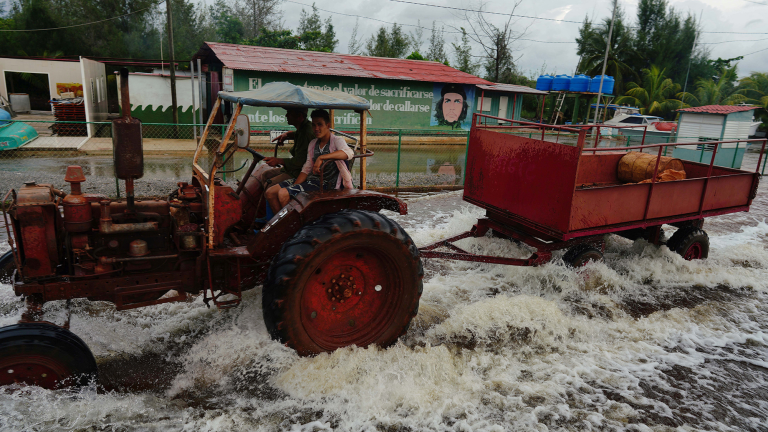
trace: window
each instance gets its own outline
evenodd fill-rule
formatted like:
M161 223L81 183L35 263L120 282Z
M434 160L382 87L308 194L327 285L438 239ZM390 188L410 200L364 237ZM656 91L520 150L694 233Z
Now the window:
M643 118L638 116L632 116L620 121L620 123L625 124L643 124Z
M491 97L481 97L477 99L477 108L476 106L477 111L481 111L481 104L482 106L482 110L483 112L487 112L491 111L491 107L492 99Z

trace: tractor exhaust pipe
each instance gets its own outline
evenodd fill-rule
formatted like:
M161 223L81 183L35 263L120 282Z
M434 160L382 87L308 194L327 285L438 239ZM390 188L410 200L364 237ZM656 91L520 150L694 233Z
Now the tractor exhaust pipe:
M127 205L126 213L135 213L134 202L134 179L143 177L143 145L141 121L132 117L128 82L129 76L127 68L121 68L120 73L120 78L122 117L112 121L113 151L113 158L115 174L118 179L125 180Z

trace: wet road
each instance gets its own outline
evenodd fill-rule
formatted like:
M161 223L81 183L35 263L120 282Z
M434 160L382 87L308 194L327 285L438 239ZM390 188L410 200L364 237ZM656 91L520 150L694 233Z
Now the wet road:
M306 359L270 339L262 321L260 287L248 292L241 307L224 311L206 309L201 300L120 312L104 302L73 301L72 329L86 341L96 356L101 370L100 383L77 392L0 388L0 430L77 430L230 431L234 430L455 431L557 430L654 431L692 430L761 431L768 429L768 223L768 192L763 184L751 212L710 218L704 225L711 238L710 258L690 263L663 248L610 236L604 261L574 272L558 262L527 268L427 259L424 292L419 313L401 342L387 349L353 347ZM467 230L484 212L462 202L460 192L409 199L409 216L392 215L420 246ZM531 251L500 238L465 239L457 244L476 253L525 258ZM21 314L21 303L5 284L0 289L0 325L12 324ZM63 302L46 304L46 320L63 320Z

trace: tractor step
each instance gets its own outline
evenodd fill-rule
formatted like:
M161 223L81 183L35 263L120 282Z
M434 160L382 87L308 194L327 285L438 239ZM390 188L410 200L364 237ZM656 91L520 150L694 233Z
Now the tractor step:
M115 304L117 310L124 310L159 304L180 301L185 301L187 298L180 282L166 282L154 284L134 287L117 288L115 291ZM171 290L175 290L180 295L164 298L159 298Z

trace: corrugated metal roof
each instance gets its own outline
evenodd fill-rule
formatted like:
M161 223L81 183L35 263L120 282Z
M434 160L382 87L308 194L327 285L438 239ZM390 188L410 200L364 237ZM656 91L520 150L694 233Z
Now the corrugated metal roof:
M728 114L732 113L753 110L761 107L755 106L742 106L720 105L705 105L707 106L694 107L676 110L680 112L699 113L722 114Z
M476 86L483 90L503 92L518 93L534 94L539 95L544 95L548 94L548 92L535 89L530 87L518 85L508 84L494 83L496 84L487 85L481 84Z
M361 56L319 52L206 42L193 58L205 58L209 48L227 68L239 70L254 70L258 71L337 76L389 79L466 84L493 84L488 81L437 62Z

